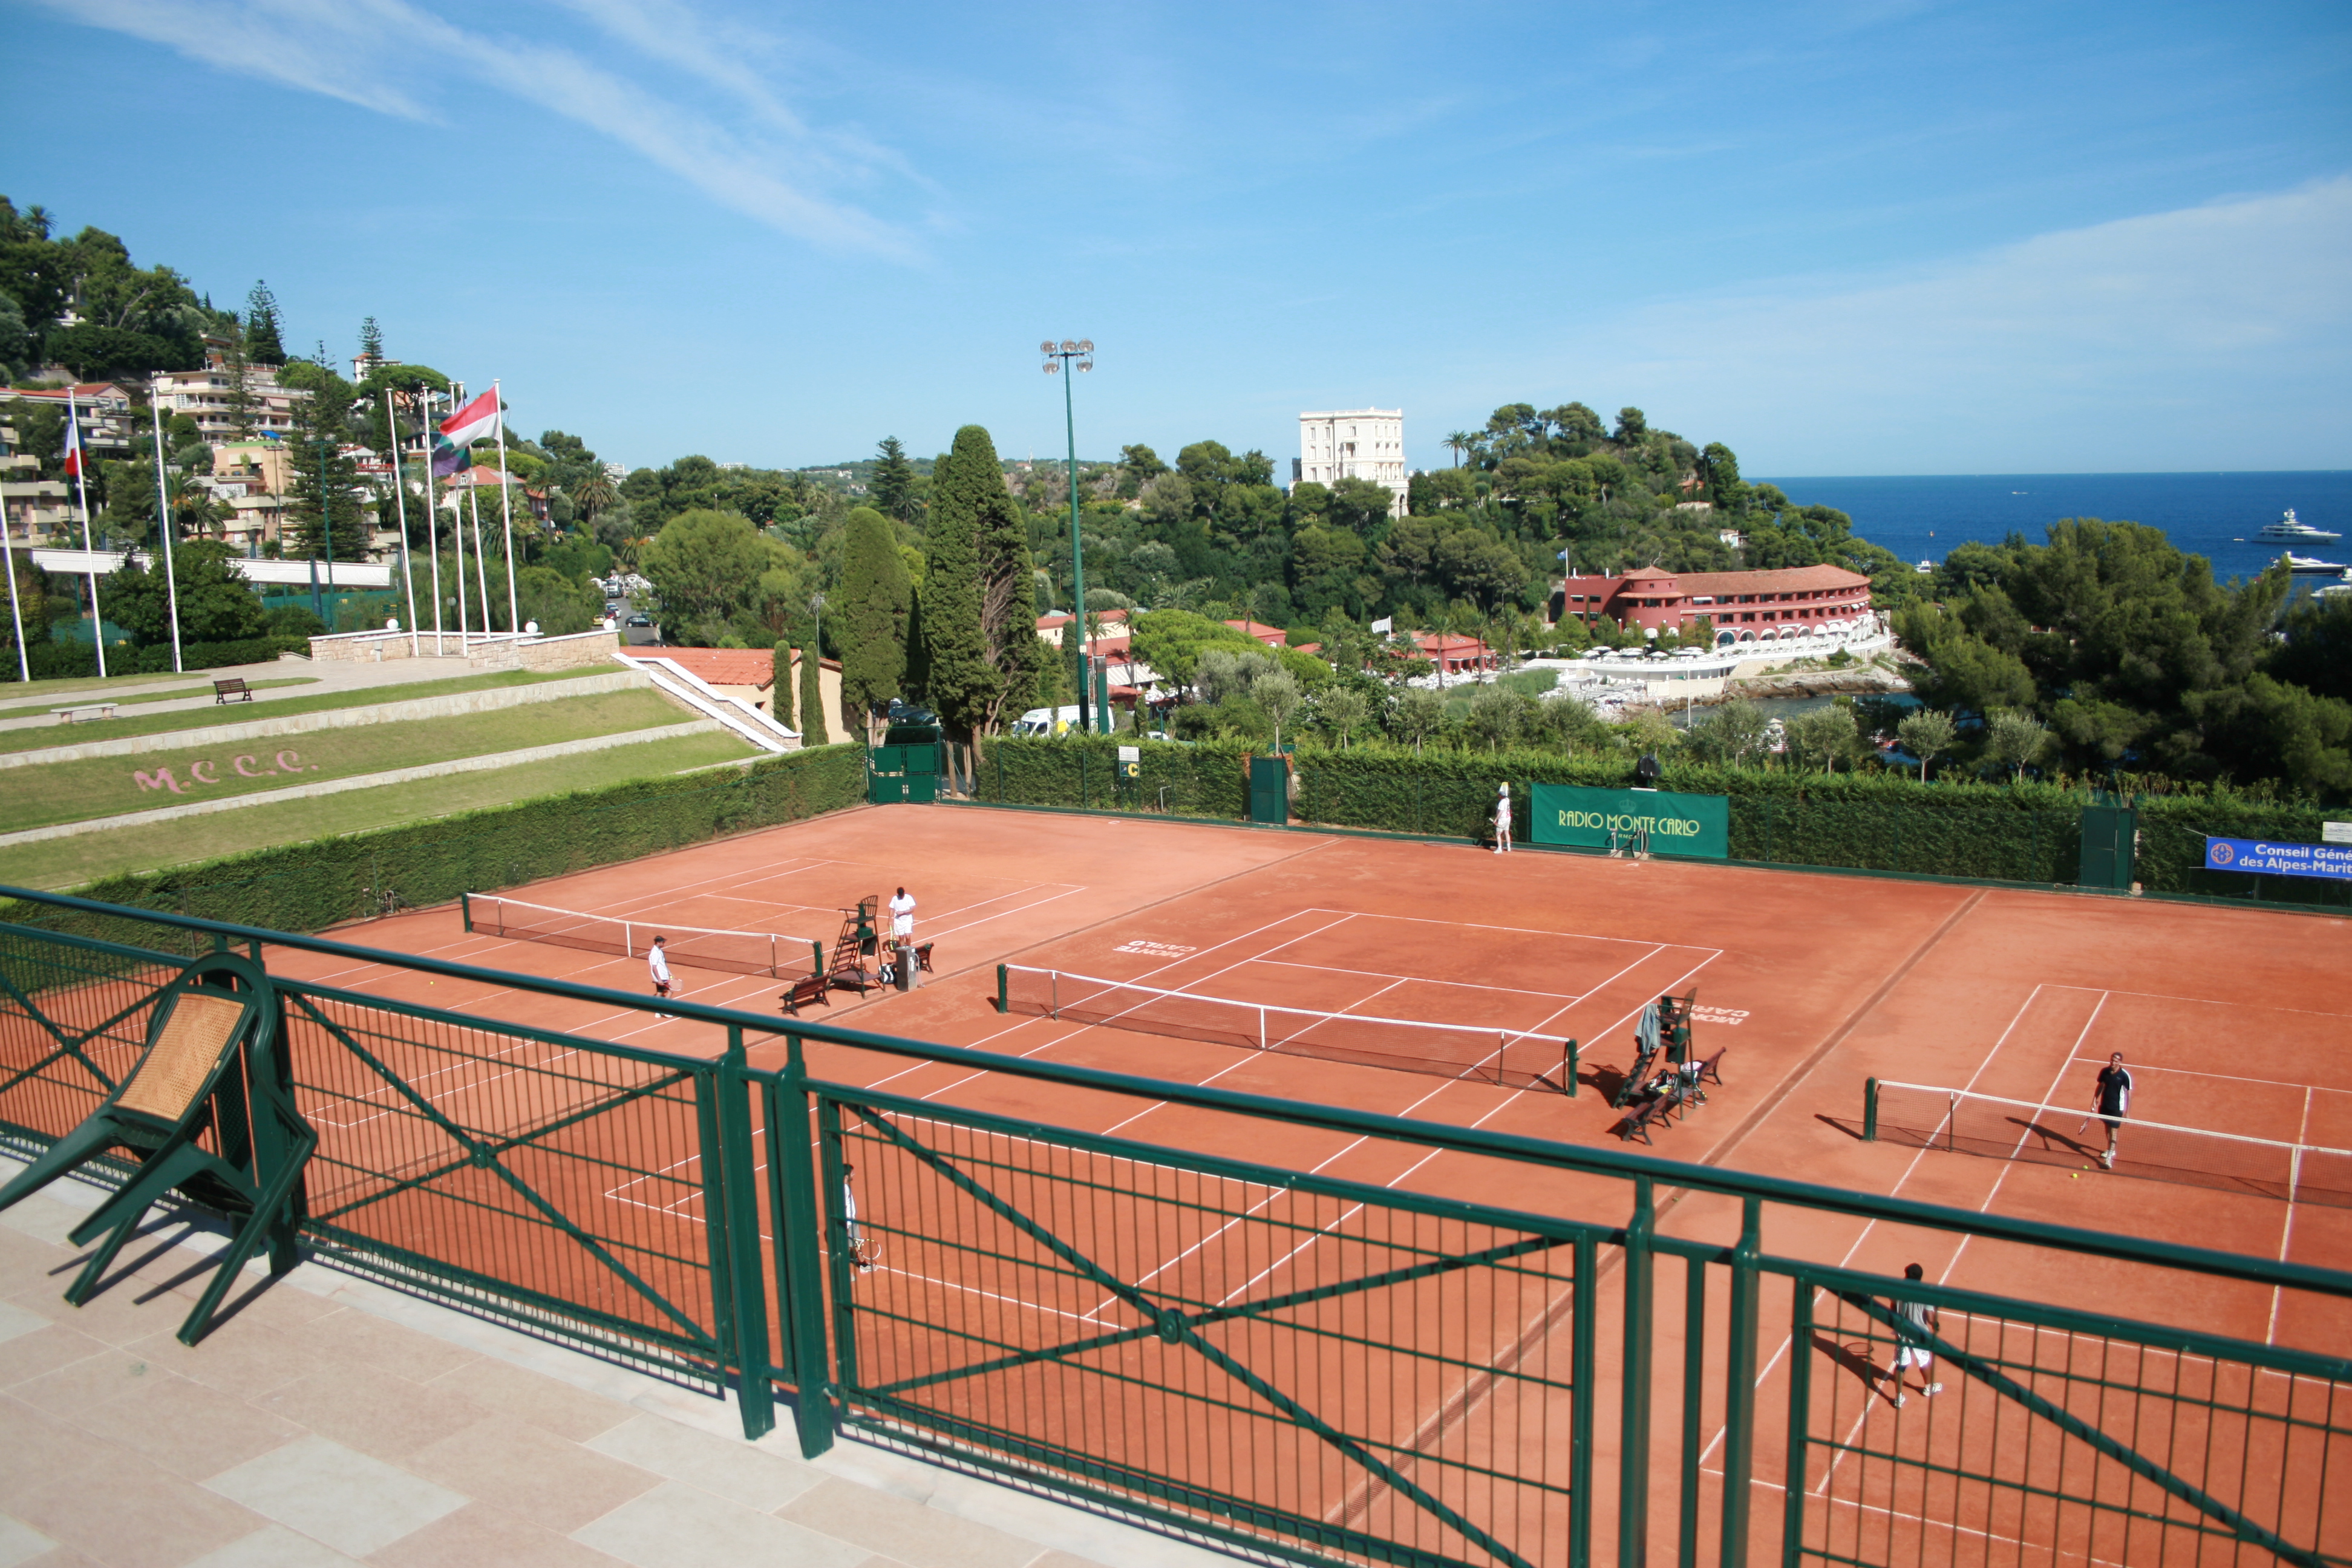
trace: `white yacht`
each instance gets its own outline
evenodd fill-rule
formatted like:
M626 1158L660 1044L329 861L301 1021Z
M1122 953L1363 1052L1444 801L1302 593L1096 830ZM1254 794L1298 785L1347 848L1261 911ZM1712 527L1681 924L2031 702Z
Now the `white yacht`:
M2283 520L2266 525L2257 535L2259 541L2306 544L2337 543L2341 537L2339 533L2317 529L2298 521L2293 509L2288 509Z

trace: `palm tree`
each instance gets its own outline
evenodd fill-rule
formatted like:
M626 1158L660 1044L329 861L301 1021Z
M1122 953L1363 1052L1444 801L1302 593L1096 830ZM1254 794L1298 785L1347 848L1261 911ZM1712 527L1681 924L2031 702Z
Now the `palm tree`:
M1465 455L1477 445L1478 438L1467 432L1456 431L1446 436L1443 444L1454 452L1454 467L1460 467Z
M592 528L597 515L616 504L619 499L617 490L607 474L600 468L592 470L573 489L572 498L584 524Z

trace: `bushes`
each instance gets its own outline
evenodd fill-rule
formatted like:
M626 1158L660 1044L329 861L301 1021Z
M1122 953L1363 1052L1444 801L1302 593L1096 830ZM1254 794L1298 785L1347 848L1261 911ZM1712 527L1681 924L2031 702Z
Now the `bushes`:
M227 642L192 642L182 645L182 667L186 671L267 662L285 652L309 652L308 639L300 637L268 637ZM33 679L97 678L96 650L89 642L54 641L31 645L26 651ZM110 646L106 666L110 676L131 674L167 674L173 672L173 649L167 644L150 647ZM15 682L19 675L12 656L0 664L0 682Z
M608 864L839 809L864 799L865 766L861 749L845 745L785 754L740 773L647 781L528 802L372 834L321 839L240 856L152 877L121 876L78 891L102 901L297 932L317 931L338 922ZM136 938L98 929L106 923L69 910L19 905L5 919L153 945L153 927Z
M2045 784L1920 783L1898 774L1809 774L1681 763L1664 769L1662 789L1730 797L1729 856L1737 861L2071 886L2079 876L2084 791ZM1517 835L1528 842L1529 783L1622 788L1633 784L1631 756L1568 756L1557 752L1427 752L1360 746L1347 751L1299 750L1292 815L1302 823L1486 841L1497 784L1513 784ZM1247 810L1244 756L1255 748L1235 742L1140 745L1140 778L1129 782L1118 773L1116 739L1101 737L999 740L987 748L978 798L1005 804L1136 810L1168 811L1238 820ZM2219 794L2141 798L2138 878L2149 891L2252 898L2253 878L2201 869L2206 835L2317 841L2325 811L2247 799ZM2346 903L2342 887L2268 876L2260 886L2264 902Z

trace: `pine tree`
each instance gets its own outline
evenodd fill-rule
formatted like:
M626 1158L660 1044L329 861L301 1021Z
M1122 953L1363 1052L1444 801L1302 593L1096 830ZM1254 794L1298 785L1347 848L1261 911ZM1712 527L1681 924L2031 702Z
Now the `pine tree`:
M814 628L808 628L811 634L804 638L800 668L799 710L804 747L829 744L829 735L824 715L821 681L821 653Z
M958 431L951 452L935 468L922 614L929 696L946 725L965 739L992 732L1007 700L1032 692L1044 644L1035 636L1027 524L1007 489L992 440L983 426L969 426Z
M282 342L278 303L265 280L257 280L248 294L244 339L245 356L254 363L274 366L285 364L288 358Z
M874 505L887 517L911 522L916 476L898 437L885 437L879 444L879 455L874 468L870 487Z
M870 507L853 510L846 520L842 590L836 596L843 668L842 697L845 724L863 721L871 735L871 712L902 693L907 667L907 633L912 596L911 582L888 519Z
M360 333L360 353L362 375L365 374L382 365L384 360L383 338L376 318L371 315L363 319Z
M794 708L793 649L788 639L780 639L774 645L772 662L772 713L776 722L787 728L796 728L793 715Z

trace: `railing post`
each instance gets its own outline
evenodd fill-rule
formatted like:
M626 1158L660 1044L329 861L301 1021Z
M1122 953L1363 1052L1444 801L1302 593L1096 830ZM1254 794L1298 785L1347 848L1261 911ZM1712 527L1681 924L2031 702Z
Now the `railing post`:
M1595 1415L1595 1315L1599 1305L1597 1245L1590 1232L1581 1232L1575 1240L1572 1295L1572 1331L1569 1568L1590 1568L1592 1514L1593 1429Z
M1707 1278L1705 1259L1687 1258L1685 1319L1684 1326L1683 1420L1678 1536L1678 1563L1681 1568L1697 1568L1701 1479L1703 1397L1706 1381L1706 1326Z
M739 1409L747 1438L762 1436L774 1426L765 1289L759 1271L760 1243L756 1168L750 1119L742 1029L740 1025L729 1025L727 1048L717 1075L719 1158L717 1163L723 1190L728 1278L732 1291L737 1363L740 1370ZM706 1158L706 1184L710 1184L710 1161Z
M1879 1079L1872 1077L1865 1079L1865 1098L1863 1138L1864 1142L1876 1142L1877 1129L1879 1104Z
M835 1386L845 1388L857 1380L854 1289L856 1250L848 1233L845 1199L846 1175L844 1169L840 1102L821 1092L815 1100L818 1120L824 1251L834 1316L834 1359Z
M1750 1475L1754 1454L1759 1278L1758 1260L1760 1248L1760 1198L1744 1198L1742 1232L1732 1257L1728 1337L1725 1368L1725 1451L1720 1563L1723 1568L1746 1568L1748 1542Z
M1642 1176L1634 1181L1634 1211L1625 1231L1623 1293L1624 1325L1621 1373L1620 1496L1618 1527L1619 1568L1643 1568L1646 1562L1654 1261L1652 1246L1655 1219L1652 1180Z
M720 1093L716 1068L693 1073L698 1151L701 1172L704 1238L710 1298L711 1336L721 1383L728 1364L737 1360L732 1258L730 1254L731 1234L728 1223L724 1147L718 1102Z
M824 1320L823 1246L819 1228L809 1142L810 1107L802 1037L787 1036L787 1062L772 1115L772 1157L781 1169L783 1202L777 1247L781 1263L780 1297L790 1323L794 1382L797 1389L796 1421L803 1457L814 1458L833 1447L835 1425Z
M1813 1286L1801 1273L1792 1279L1793 1295L1790 1348L1790 1361L1782 1555L1783 1568L1799 1568L1803 1548L1811 1359Z

